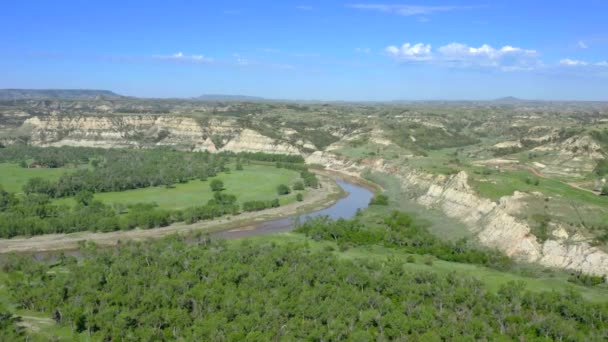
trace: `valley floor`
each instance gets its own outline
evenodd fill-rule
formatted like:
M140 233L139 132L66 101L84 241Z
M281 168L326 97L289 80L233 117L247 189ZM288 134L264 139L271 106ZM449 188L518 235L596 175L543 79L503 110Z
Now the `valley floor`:
M105 233L85 232L66 234L48 234L30 237L20 237L9 239L0 239L0 254L16 252L36 253L63 250L73 250L79 248L79 244L85 241L90 241L102 246L113 246L124 240L143 240L151 238L158 238L174 234L187 233L195 231L201 231L207 233L223 230L238 229L252 229L258 223L269 220L321 209L330 205L343 195L342 191L332 178L328 176L319 175L321 186L317 189L310 189L302 202L292 202L281 207L255 212L247 212L234 216L226 216L218 219L206 221L200 221L194 224L177 223L166 227L150 229L138 229L126 231L118 231Z

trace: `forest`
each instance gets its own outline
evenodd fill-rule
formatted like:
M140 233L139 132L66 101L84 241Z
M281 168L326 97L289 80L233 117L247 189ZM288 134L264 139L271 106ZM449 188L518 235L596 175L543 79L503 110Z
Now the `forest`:
M370 259L344 259L330 249L313 249L306 243L278 243L259 240L227 241L211 241L204 236L189 239L172 237L156 241L126 243L115 249L84 248L80 259L63 255L51 263L40 263L24 257L8 258L1 267L10 275L7 285L11 298L21 308L44 313L60 326L69 328L75 339L138 341L186 340L191 341L345 340L362 341L377 340L466 341L489 340L565 340L603 341L608 331L608 305L587 303L576 293L528 292L521 283L508 283L495 292L487 290L479 281L467 276L452 274L441 276L430 272L405 270L402 261L387 259L381 262ZM10 312L5 311L0 321L5 338L18 339L21 333ZM331 222L311 222L311 226L321 224L326 228Z

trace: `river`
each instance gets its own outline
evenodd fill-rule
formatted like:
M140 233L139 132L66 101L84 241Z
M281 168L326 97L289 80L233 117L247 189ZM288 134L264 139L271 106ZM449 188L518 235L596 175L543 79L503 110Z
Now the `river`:
M295 216L291 216L284 218L265 221L240 227L211 233L211 238L216 238L235 239L269 234L293 230L296 225L296 221L303 222L309 218L321 216L327 216L333 219L348 218L354 217L358 210L366 208L373 196L373 192L364 187L348 181L337 178L336 182L346 194L346 195L327 208ZM59 251L71 256L81 257L81 253L78 249L66 248L48 249L23 251L19 253L30 254L38 260L56 260ZM50 241L53 242L63 243L62 239ZM114 248L111 246L105 246L101 248ZM86 240L86 238L79 238L77 240ZM92 239L90 240L99 242L99 240Z
M220 237L230 239L263 235L294 230L296 221L303 222L309 218L324 216L328 216L333 219L346 218L350 218L354 216L358 210L366 208L373 196L373 192L359 185L343 180L337 179L336 183L345 191L347 195L339 200L331 206L324 209L297 216L293 216L285 218L267 221L245 228L238 228L214 233L211 237Z

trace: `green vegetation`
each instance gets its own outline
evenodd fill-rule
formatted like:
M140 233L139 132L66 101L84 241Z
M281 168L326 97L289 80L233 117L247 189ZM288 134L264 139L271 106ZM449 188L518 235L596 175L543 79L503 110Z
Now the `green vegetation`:
M479 179L475 179L471 182L475 189L483 196L491 199L496 200L503 196L511 195L516 191L526 191L530 192L537 191L550 195L558 195L570 199L596 205L603 206L608 205L608 200L597 196L592 193L577 189L559 180L545 178L542 182L542 186L536 186L532 180L537 178L529 170L517 170L515 171L493 172L489 175L484 175L484 181L479 181Z
M115 192L99 193L95 194L95 199L112 206L126 206L140 203L157 204L160 209L183 209L198 203L205 203L213 197L213 193L210 188L210 182L215 179L224 183L224 187L236 195L240 203L257 200L270 200L276 198L276 186L280 183L290 183L296 180L301 180L297 172L287 169L278 169L269 166L252 164L246 166L243 171L219 174L215 177L205 181L195 180L169 187L161 186ZM63 198L53 201L59 204L72 205L73 201L71 198ZM282 204L287 204L295 199L291 196L285 196L280 199Z
M210 182L210 187L211 191L216 192L224 190L224 184L221 180L215 179Z
M279 168L248 163L247 167L236 173L222 172L229 169L226 164L234 160L234 154L212 155L208 153L189 153L166 150L143 151L123 150L110 152L105 150L70 148L66 154L61 149L51 154L60 166L69 164L76 166L85 161L85 155L92 153L95 166L91 170L83 169L66 173L64 169L38 169L62 171L55 179L38 177L28 178L24 186L24 194L17 194L0 189L0 237L8 238L20 235L35 235L51 233L67 233L87 230L105 232L132 229L137 227L146 229L166 226L172 223L182 221L190 223L214 218L229 214L239 214L242 202L244 211L253 211L275 207L296 200L295 196L284 196L280 201L276 198L277 186L281 184L290 192L285 183L299 182L314 185L318 182L315 175L309 172L303 164L291 164L301 159L278 155L248 154L250 158L265 159L262 163L283 160L287 161ZM18 151L38 158L43 154L38 147L14 147ZM17 155L13 148L3 148L0 155L9 161ZM173 169L153 166L165 160L171 165L182 165ZM223 192L224 188L239 193L239 197ZM52 197L67 195L74 197L52 200ZM193 178L213 178L208 182ZM298 172L307 178L298 178ZM235 158L239 161L243 156L239 155ZM116 188L123 191L108 191ZM178 180L176 186L171 179ZM132 167L138 170L130 172Z
M74 339L111 340L149 340L168 339L201 340L345 339L447 339L472 340L525 339L601 340L607 326L608 304L594 304L587 302L574 292L530 292L523 283L507 282L490 292L482 282L462 273L447 272L442 275L434 271L444 262L425 258L420 264L415 256L410 263L402 262L400 253L378 257L373 250L353 249L343 253L335 252L331 243L286 242L281 236L266 241L261 238L239 242L211 242L202 237L191 244L176 238L144 243L129 242L112 251L90 248L83 251L85 258L78 261L70 257L61 257L53 264L43 264L24 258L6 260L2 268L11 275L5 285L18 311L41 312L55 320L57 329L69 328Z
M482 265L502 270L509 269L512 264L509 258L496 251L484 251L470 245L464 239L456 242L445 242L428 232L424 224L420 222L415 222L411 216L404 213L394 211L380 223L363 222L358 218L347 220L330 221L326 218L316 218L306 222L296 230L315 240L328 240L336 242L344 251L352 246L373 245L379 245L387 247L398 248L409 253L425 255L429 254L443 260L469 263Z
M287 195L287 194L291 193L291 190L287 185L283 184L279 184L277 187L277 194L281 196L283 195Z
M424 155L424 150L435 150L444 148L465 146L475 144L480 141L474 138L455 130L459 127L452 126L447 128L430 126L412 122L403 124L391 123L386 126L386 128L392 141L401 146L407 148Z
M267 201L254 201L244 202L243 205L243 211L249 212L254 211L258 211L263 210L269 208L275 208L280 206L280 204L279 199L273 199L275 200Z
M385 206L389 204L389 197L383 194L379 194L377 195L376 195L371 199L369 204L372 205L383 205Z
M56 168L52 169L46 168L23 168L17 164L5 163L0 163L0 184L6 191L15 192L21 192L25 184L32 178L39 178L51 182L58 180L62 175L73 170L74 169L62 168Z

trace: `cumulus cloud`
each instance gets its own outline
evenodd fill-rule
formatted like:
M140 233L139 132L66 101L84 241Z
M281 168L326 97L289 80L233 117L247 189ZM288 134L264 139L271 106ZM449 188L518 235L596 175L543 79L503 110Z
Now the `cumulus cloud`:
M182 62L201 63L213 63L215 59L207 57L203 55L187 55L181 52L179 52L172 55L165 55L153 56L157 59L169 60L174 61Z
M388 55L398 60L403 61L426 61L432 58L431 44L424 44L420 43L416 44L404 43L401 47L393 46L388 46L385 50Z
M587 49L588 47L588 45L583 41L578 41L577 45L578 45L579 48L583 49Z
M358 53L363 54L367 54L371 53L371 49L369 48L355 48L355 52Z
M400 62L424 62L447 66L458 67L493 67L500 68L504 70L514 70L531 69L539 65L538 53L534 50L524 49L507 45L500 48L495 48L485 43L479 47L474 47L459 43L452 43L439 47L435 52L429 44L418 43L413 45L409 43L405 43L401 47L393 46L389 46L385 50L388 55Z
M597 66L608 67L608 61L604 61L596 63Z
M538 65L539 61L537 51L515 47L508 45L499 48L495 48L485 43L478 48L458 43L451 43L438 49L440 59L444 62L454 64L458 66L498 67L507 70L530 69Z
M439 12L479 8L479 6L431 6L417 5L395 4L376 4L360 3L358 4L349 4L347 7L360 10L376 11L396 14L404 16L427 15Z

